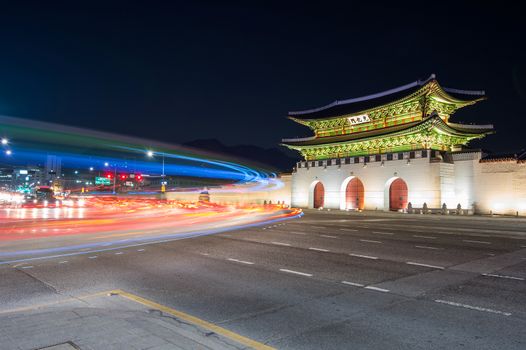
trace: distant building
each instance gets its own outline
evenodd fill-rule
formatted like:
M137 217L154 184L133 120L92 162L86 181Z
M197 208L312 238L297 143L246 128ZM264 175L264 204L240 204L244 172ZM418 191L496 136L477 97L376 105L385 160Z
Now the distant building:
M413 208L442 208L445 203L447 208L454 209L458 206L471 212L486 213L526 214L526 162L523 155L491 158L481 151L467 148L469 141L483 137L494 132L492 125L475 125L455 123L449 121L457 110L485 99L484 91L468 91L442 87L432 74L427 80L414 82L400 87L368 96L335 102L323 107L302 111L289 113L289 118L313 130L314 136L297 139L283 139L284 145L301 153L305 160L298 162L292 177L292 206L315 208L329 208L347 210L406 210L409 205Z
M1 168L0 169L0 191L8 191L13 189L14 187L13 174L14 171L12 167L3 167Z
M46 161L46 178L47 182L55 180L58 175L60 177L62 169L61 162L61 158L54 155L48 155Z

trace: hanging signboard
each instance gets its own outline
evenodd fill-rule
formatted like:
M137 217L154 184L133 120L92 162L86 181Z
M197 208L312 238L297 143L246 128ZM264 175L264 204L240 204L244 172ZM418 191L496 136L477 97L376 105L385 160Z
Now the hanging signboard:
M347 118L350 124L353 125L369 122L370 120L369 116L366 114L362 115L361 115L350 117Z

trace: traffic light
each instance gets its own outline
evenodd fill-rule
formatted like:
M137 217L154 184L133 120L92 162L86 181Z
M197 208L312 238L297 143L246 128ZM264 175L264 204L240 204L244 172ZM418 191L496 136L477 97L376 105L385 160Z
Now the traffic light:
M112 174L108 174L105 176L109 179L112 179Z
M125 174L121 174L120 176L121 180L125 180L127 177L127 175Z
M141 174L137 174L136 177L137 181L141 181L142 179L142 175Z

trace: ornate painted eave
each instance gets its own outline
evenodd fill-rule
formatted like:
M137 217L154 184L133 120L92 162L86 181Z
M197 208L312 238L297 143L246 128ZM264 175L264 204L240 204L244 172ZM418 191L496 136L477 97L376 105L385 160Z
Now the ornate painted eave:
M439 134L464 138L469 139L480 138L486 135L494 132L493 125L468 125L447 123L435 112L429 117L421 121L391 127L368 131L350 134L319 138L287 139L282 139L282 145L292 149L298 150L323 147L324 145L331 146L335 146L344 144L389 137L389 138L416 133L424 133L432 131Z

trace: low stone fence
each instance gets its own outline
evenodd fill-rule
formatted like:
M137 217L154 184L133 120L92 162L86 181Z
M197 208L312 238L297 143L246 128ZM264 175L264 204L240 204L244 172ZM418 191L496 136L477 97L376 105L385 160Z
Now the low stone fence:
M411 203L408 203L408 207L404 212L411 214L428 214L451 215L473 215L474 211L471 209L463 209L460 204L455 208L451 209L447 208L446 204L444 203L441 208L428 208L425 202L422 208L417 208L413 207Z

